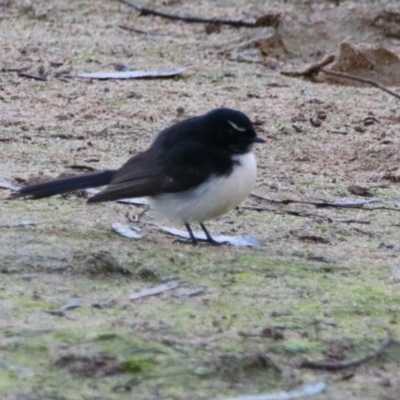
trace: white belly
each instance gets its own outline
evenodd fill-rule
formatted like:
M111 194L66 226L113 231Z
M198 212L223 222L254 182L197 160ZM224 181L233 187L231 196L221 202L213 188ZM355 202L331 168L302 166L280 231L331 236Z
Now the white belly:
M156 197L152 199L152 204L164 215L175 222L184 223L202 222L219 216L238 206L250 193L255 185L257 174L257 170L255 157L253 153L248 153L234 158L239 163L233 167L232 173L228 176L216 177L212 177L197 188L185 192L165 194Z

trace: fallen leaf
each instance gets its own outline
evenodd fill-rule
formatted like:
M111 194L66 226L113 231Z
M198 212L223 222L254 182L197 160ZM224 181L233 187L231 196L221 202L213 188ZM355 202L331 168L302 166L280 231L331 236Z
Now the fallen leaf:
M187 68L179 68L174 70L142 70L128 71L106 72L84 73L77 75L81 78L96 79L127 79L150 78L167 78L179 75L184 72Z
M213 235L214 240L223 243L227 243L239 247L257 247L261 246L261 242L257 239L253 237L247 236L235 236L217 235ZM170 234L176 236L186 239L190 239L188 232L174 228L164 226L160 226L161 230ZM208 241L204 233L197 231L193 231L195 238L200 241Z
M400 60L397 54L383 47L378 47L364 44L357 46L349 42L342 42L340 45L340 53L335 63L331 65L328 71L342 72L356 75L366 79L371 79L376 81L383 85L390 86L398 86L400 83ZM346 85L364 85L354 81L330 75L327 77L330 82Z
M174 281L172 281L166 284L147 289L143 289L142 291L131 294L130 297L131 300L135 300L146 297L158 295L166 291L176 289L178 286L178 282Z
M140 230L141 229L132 226L121 224L123 223L113 223L112 226L113 230L122 236L129 238L136 239L140 239L144 236L139 234Z
M36 225L36 223L31 221L21 221L21 222L10 224L4 224L0 225L0 228L11 228L22 227Z
M14 191L16 191L20 190L21 187L14 185L11 184L6 182L0 182L0 188L6 189Z
M65 312L64 311L76 308L83 306L84 302L82 299L71 299L57 311L61 312Z
M272 393L268 393L256 395L243 396L226 398L221 400L290 400L308 396L313 396L325 390L327 385L323 382L318 382L313 384L309 384L297 389L290 391L285 391Z

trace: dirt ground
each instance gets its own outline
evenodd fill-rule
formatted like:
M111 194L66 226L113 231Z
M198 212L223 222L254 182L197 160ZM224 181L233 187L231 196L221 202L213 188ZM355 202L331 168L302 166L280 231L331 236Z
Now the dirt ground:
M359 366L332 372L299 367L302 359L338 362L359 358L374 351L390 331L399 337L400 287L400 187L400 100L378 89L359 84L337 85L321 74L315 82L280 75L280 71L301 69L308 64L347 48L347 57L331 68L380 80L399 94L400 83L396 67L400 53L400 6L397 1L216 1L148 0L146 6L170 13L252 21L268 14L280 22L268 27L238 28L222 25L192 24L141 14L118 1L0 0L0 181L18 185L52 177L120 166L129 156L146 148L160 130L179 120L222 106L239 109L258 122L256 130L268 142L255 148L260 173L255 193L278 200L316 201L363 200L365 195L381 201L359 209L320 208L304 203L276 204L252 196L239 208L207 225L213 233L254 235L264 243L260 248L188 246L160 231L159 225L171 224L150 210L137 223L145 236L140 240L127 239L112 232L111 225L141 212L143 208L116 203L87 206L83 193L34 201L9 200L10 190L0 189L0 399L8 400L214 399L296 389L302 385L323 381L328 387L315 400L363 399L398 400L400 391L400 346L396 340L383 354ZM189 68L180 76L169 79L125 80L87 80L76 77L83 72L114 71L116 62L138 70ZM178 288L156 296L130 301L130 293L177 280ZM20 73L46 74L47 80L30 79ZM354 195L354 184L366 188ZM187 291L200 289L200 294L189 296Z

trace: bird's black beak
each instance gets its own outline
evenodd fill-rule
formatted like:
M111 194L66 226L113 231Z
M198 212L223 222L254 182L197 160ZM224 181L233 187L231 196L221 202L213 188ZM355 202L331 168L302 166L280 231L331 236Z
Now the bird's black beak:
M253 138L253 142L256 143L264 143L266 142L265 139L264 139L260 137L257 136Z

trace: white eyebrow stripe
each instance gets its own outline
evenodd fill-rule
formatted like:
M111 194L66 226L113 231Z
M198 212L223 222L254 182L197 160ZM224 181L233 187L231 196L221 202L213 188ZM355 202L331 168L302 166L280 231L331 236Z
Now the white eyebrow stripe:
M228 120L228 123L236 130L240 132L245 132L246 130L246 128L242 128L238 126L234 123L233 122Z

